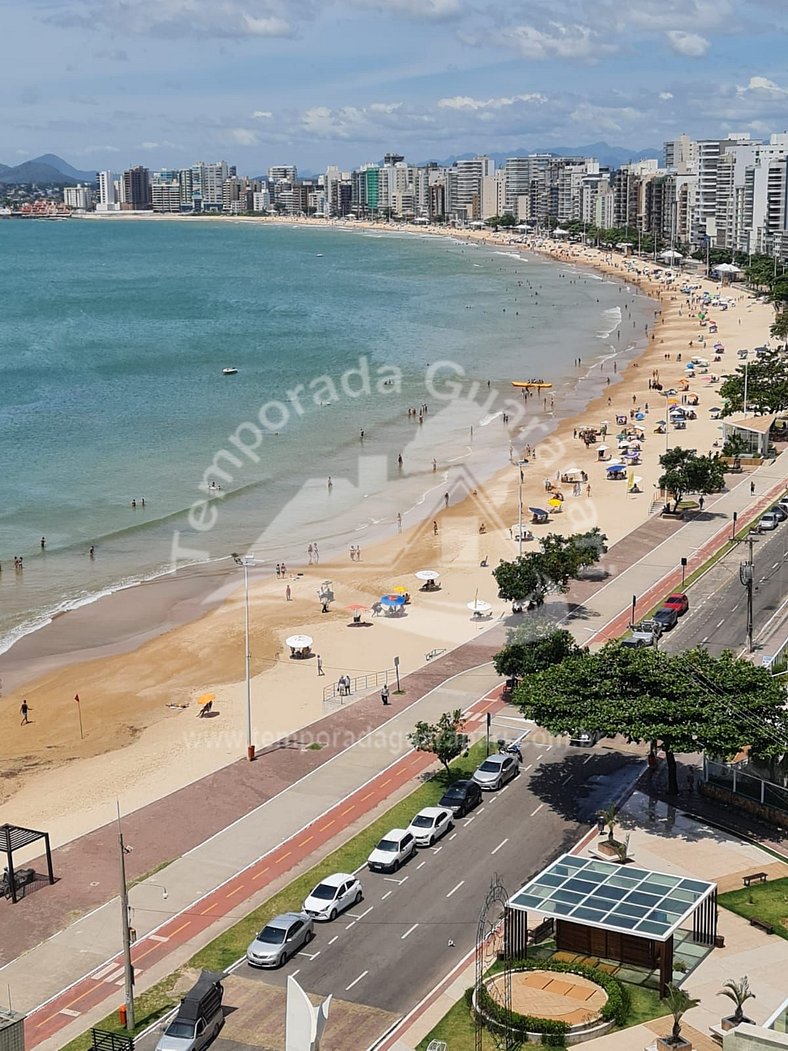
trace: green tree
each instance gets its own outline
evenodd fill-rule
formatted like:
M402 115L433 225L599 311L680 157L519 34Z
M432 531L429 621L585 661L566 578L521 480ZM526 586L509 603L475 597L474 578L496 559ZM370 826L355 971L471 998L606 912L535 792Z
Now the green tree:
M514 215L510 212L505 212L500 218L500 226L504 228L510 228L516 225L517 220Z
M723 416L744 410L745 373L747 390L747 410L760 414L780 411L788 407L788 360L777 351L773 351L752 362L746 367L740 366L733 375L729 375L720 386L720 396L725 402Z
M415 750L434 754L444 767L447 773L449 772L449 763L463 753L468 746L468 736L462 732L463 720L461 709L457 709L451 712L443 713L434 725L423 721L417 722L413 732L407 735Z
M493 664L498 675L520 677L538 672L581 652L572 635L566 630L556 628L550 624L526 622L508 633L507 644L493 657Z
M681 1021L685 1013L699 1004L700 1000L692 997L673 983L669 983L668 988L668 994L666 998L668 1009L673 1018L673 1023L670 1043L679 1044L681 1040Z
M718 994L728 998L735 1004L735 1010L732 1020L735 1025L740 1024L745 1019L743 1007L747 1000L755 998L755 993L751 990L748 977L746 975L737 980L726 980Z
M661 456L659 462L665 470L658 483L660 487L674 496L676 509L686 494L691 493L705 495L719 491L724 488L725 482L724 478L725 466L719 459L708 455L698 456L695 451L675 447Z
M493 572L502 598L512 601L534 601L540 605L548 591L566 591L571 580L577 578L583 569L595 564L607 550L606 538L597 527L589 531L566 538L557 534L548 535L540 540L540 551L530 552L510 562L501 561Z
M776 316L775 320L770 328L770 335L776 339L788 340L788 309L783 308Z
M783 753L788 735L788 713L785 708L785 689L767 671L726 652L715 658L700 648L673 655L650 648L632 649L613 641L595 653L583 652L524 679L515 692L513 701L524 713L553 734L569 734L578 724L608 736L622 735L630 740L645 743L657 742L665 751L670 793L678 792L675 754L704 751L716 758L729 759L746 747L765 758Z

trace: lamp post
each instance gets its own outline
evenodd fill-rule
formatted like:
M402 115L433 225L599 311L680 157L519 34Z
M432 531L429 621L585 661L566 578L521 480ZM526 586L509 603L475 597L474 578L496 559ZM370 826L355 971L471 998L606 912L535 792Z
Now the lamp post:
M254 557L242 557L233 552L232 556L236 564L243 569L244 581L245 635L245 670L246 692L246 723L247 759L252 762L255 758L255 747L252 740L251 695L251 660L250 637L249 599L248 582L248 569L256 564Z
M529 461L525 460L520 460L517 464L519 470L518 509L518 556L522 557L523 551L523 482L524 478L523 473L523 466Z
M125 1028L130 1032L135 1029L134 995L134 974L131 953L131 939L130 910L128 898L128 889L126 880L125 857L132 849L124 844L119 804L117 803L117 812L120 886L120 899L122 930L122 939L124 963L125 1021Z
M687 557L681 557L681 566L682 572L681 585L683 590L685 580L685 575L688 561Z
M746 628L748 652L753 653L753 597L754 575L753 540L751 535L747 541L749 548L749 557L747 562L740 564L739 574L742 585L746 588L747 598L747 617Z

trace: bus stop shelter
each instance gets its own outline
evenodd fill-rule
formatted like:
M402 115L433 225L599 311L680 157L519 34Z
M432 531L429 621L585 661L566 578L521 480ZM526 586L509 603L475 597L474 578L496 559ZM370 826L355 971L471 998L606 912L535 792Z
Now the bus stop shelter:
M14 853L19 850L39 840L44 839L49 884L54 884L55 880L53 870L50 838L48 833L13 825L7 823L0 826L0 851L6 854L6 873L12 902L16 903L18 899L14 865Z
M672 978L674 933L681 928L690 927L693 942L712 947L716 944L717 924L717 884L694 879L596 859L565 854L520 889L507 903L507 909L553 918L556 949L615 961L619 963L658 971L660 996L665 996ZM520 928L527 942L527 919L525 924L511 924L513 929Z

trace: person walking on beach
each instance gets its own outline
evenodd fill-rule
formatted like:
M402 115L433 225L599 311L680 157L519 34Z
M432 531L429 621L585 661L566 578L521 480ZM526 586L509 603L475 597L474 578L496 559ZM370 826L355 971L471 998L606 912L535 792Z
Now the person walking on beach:
M387 684L384 685L381 691L381 699L383 706L389 706L389 690Z
M322 658L319 653L317 656L317 672L318 676L323 676L324 674Z
M402 517L401 513L397 512L397 518L398 532L401 533L402 531Z
M292 598L292 594L290 585L288 584L286 587L285 591L286 601L290 602Z
M313 560L313 545L310 543L307 550L308 554L308 564L312 566Z
M313 555L315 564L319 564L319 553L318 546L317 542L313 542Z
M448 492L447 491L444 495L444 499L445 507L448 508L449 504L450 497Z
M27 725L30 721L28 717L29 710L31 710L26 700L27 699L23 699L20 708L20 713L22 717L20 725Z
M433 535L436 536L438 535L438 524L436 520L433 520Z

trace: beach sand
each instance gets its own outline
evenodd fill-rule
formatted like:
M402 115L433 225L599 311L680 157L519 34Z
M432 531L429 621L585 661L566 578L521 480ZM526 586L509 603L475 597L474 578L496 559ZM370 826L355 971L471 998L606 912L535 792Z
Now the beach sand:
M55 846L113 819L116 798L127 813L246 754L243 591L237 577L228 577L210 600L180 591L169 609L166 598L148 599L143 587L64 615L70 630L57 623L60 653L47 653L47 628L28 639L31 673L26 681L12 649L7 656L12 670L0 701L4 732L0 741L0 820L50 830ZM403 674L423 664L429 651L453 648L497 621L509 608L498 596L490 568L518 553L508 530L518 518L518 469L512 465L466 496L452 490L450 506L423 507L424 521L363 550L359 563L343 555L315 566L290 567L287 580L250 572L253 740L259 748L320 718L327 710L322 691L344 673L352 676L391 669L398 655ZM707 410L718 401L718 386L708 380L736 368L736 349L766 343L773 311L739 290L724 290L736 302L726 311L712 311L719 332L699 347L700 326L676 280L671 287L651 273L654 265L548 241L531 246L567 267L590 267L641 289L660 303L661 314L649 324L648 345L637 360L615 374L613 358L596 365L612 383L575 419L556 419L552 434L514 440L513 461L522 457L526 443L537 447L524 472L523 505L544 506L546 481L570 466L586 471L592 491L575 496L565 483L563 512L535 532L557 531L565 535L598 525L613 543L641 524L650 514L666 438L653 433L655 421L664 418L664 401L647 383L656 369L665 389L676 385L693 353L709 358L710 369L690 387L699 394L698 419L668 436L669 443L708 452L721 432ZM615 416L647 405L643 462L634 468L642 492L629 495L626 482L609 482L595 450L572 435L579 426L609 420L608 441L615 448ZM399 584L410 590L412 601L402 617L363 615L370 626L352 626L351 604L369 605ZM284 640L294 632L312 635L326 674L318 675L317 660L292 660ZM90 653L91 630L104 629L112 600L122 642ZM441 572L441 591L422 594L414 572L428 568ZM484 232L462 233L463 238L523 252L527 247ZM492 621L475 622L465 604L477 597L493 604ZM328 578L336 595L329 614L322 614L317 591ZM634 329L626 312L621 323L621 347L647 335ZM212 718L197 719L199 696L214 693ZM19 706L24 696L30 705L31 724L20 727ZM726 346L722 361L714 364L711 346L718 339ZM149 603L150 629L141 632ZM285 600L285 585L292 587L292 601ZM714 291L718 286L692 279ZM501 442L511 441L504 427Z

